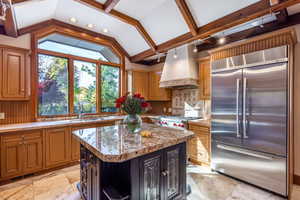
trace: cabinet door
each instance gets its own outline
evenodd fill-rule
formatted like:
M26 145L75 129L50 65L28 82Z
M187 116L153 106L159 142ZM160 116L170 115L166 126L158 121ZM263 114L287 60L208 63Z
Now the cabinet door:
M28 80L28 74L29 76L28 70L31 68L26 68L26 55L27 54L22 51L15 50L9 49L3 49L2 80L2 86L1 90L2 92L1 99L6 100L27 100L28 98L28 84L27 86Z
M132 74L132 91L135 93L139 93L147 100L148 100L149 82L149 73L147 72L141 72L133 71Z
M199 66L199 70L200 74L199 76L200 84L199 82L200 88L200 98L205 100L206 99L210 99L211 83L210 66L210 60L208 59L206 60L200 61Z
M22 161L23 155L23 150L22 137L19 135L14 135L12 136L2 136L1 139L1 176L2 178L7 177L11 177L21 175L23 167L23 159Z
M40 138L29 139L24 141L24 156L23 154L24 161L24 172L31 172L36 171L42 169L43 165L42 164L42 151L43 153L42 146L42 137L38 137Z
M157 71L152 71L154 72L149 72L149 100L156 101L167 101L171 100L171 93L170 89L162 88L159 87L159 84L161 76L161 72Z
M155 153L148 156L143 157L140 161L140 200L157 200L164 199L164 195L162 191L162 185L161 170L163 165L162 160L163 162L161 153Z
M71 159L75 161L75 160L79 160L80 158L80 145L79 141L75 138L76 137L72 135L71 138L71 152L72 150L71 155L72 153L71 158Z
M195 137L188 141L188 149L189 159L193 162L200 164L210 165L211 147L211 141L210 137L209 128L205 127L201 127L193 126L191 127L193 128L189 129L195 133Z
M67 163L70 159L70 136L69 129L67 128L57 128L53 129L50 129L46 130L46 160L45 158L46 167L52 167Z
M165 160L164 158L165 164L166 173L161 174L166 178L164 185L165 183L165 196L167 196L167 199L183 199L185 192L184 183L186 183L186 177L185 179L186 174L185 172L186 162L185 149L185 145L180 144L174 147L170 148L165 151Z

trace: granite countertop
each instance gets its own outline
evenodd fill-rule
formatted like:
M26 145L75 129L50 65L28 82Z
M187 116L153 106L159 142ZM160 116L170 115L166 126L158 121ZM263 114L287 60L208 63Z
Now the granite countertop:
M209 119L199 119L195 120L192 120L188 121L188 124L191 125L201 126L210 127L211 125L211 120Z
M42 121L36 122L22 123L14 124L0 125L0 134L2 133L6 133L18 131L22 131L39 129L46 128L52 128L68 126L79 125L89 124L96 123L102 123L110 122L118 120L121 120L126 116L122 115L114 115L110 116L94 117L79 119L62 120L50 121ZM154 115L142 115L142 117L155 118L159 117L158 116Z
M77 130L72 132L80 142L83 145L97 156L100 160L107 162L121 162L125 161L168 147L181 143L191 138L195 134L191 131L185 130L180 130L171 128L161 127L153 124L143 123L142 130L148 130L152 132L152 137L149 138L141 137L138 133L135 138L131 135L126 133L125 127L121 125L110 126L94 128L89 128Z

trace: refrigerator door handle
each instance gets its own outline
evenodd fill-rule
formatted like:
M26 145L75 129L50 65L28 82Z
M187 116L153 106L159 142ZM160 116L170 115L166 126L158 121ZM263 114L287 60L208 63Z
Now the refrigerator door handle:
M235 137L239 138L241 137L240 132L239 117L239 93L240 79L237 79L236 82L236 122L237 136Z
M254 152L244 149L242 149L230 146L219 144L217 144L217 148L224 150L230 151L233 152L242 154L250 156L259 158L269 160L273 160L275 159L271 156L263 154L257 153L259 152Z
M247 121L246 116L247 118L246 113L246 106L247 90L247 78L244 78L243 83L243 138L246 139L248 138L247 133Z

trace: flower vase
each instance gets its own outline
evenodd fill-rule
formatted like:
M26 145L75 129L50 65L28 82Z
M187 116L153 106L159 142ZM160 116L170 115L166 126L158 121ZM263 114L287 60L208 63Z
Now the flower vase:
M126 126L127 129L129 133L133 134L137 134L141 129L142 124L142 120L140 116L137 114L131 114L127 115L124 119L123 122Z

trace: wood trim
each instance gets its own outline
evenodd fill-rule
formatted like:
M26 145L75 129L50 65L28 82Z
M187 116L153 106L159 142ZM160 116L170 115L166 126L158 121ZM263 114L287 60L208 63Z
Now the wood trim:
M198 28L196 23L190 11L186 2L186 0L175 0L176 3L181 13L193 36L196 36L198 32Z
M134 26L144 39L150 47L150 48L154 53L156 50L156 45L155 43L139 21L129 16L118 11L112 9L109 13L105 12L105 5L99 2L92 0L73 0L78 2L105 13L117 19L130 25Z
M104 5L104 10L107 14L108 13L118 4L120 0L107 0Z
M34 33L39 37L43 37L54 32L59 32L70 36L73 37L86 40L111 47L113 51L119 55L124 55L129 58L129 55L123 47L113 38L100 33L95 32L85 29L69 24L60 21L55 19L51 19L26 27L22 28L18 30L19 35L23 35L29 33Z
M283 29L278 31L267 34L262 35L245 41L242 41L227 45L227 46L213 50L209 52L211 55L212 60L216 60L225 58L239 55L249 53L256 51L262 50L279 46L293 44L296 42L296 34L294 29L292 28L286 28L288 29Z
M17 25L15 17L14 9L12 8L8 8L6 12L6 20L4 21L3 22L6 35L12 37L18 37ZM4 0L7 1L9 0Z
M69 107L68 105L69 109L69 114L74 114L74 102L73 104L74 100L74 59L70 58L68 60L68 76L69 80L68 81L68 86L69 84L68 89L69 89L68 92L69 98L68 96L69 102L68 100Z
M191 42L199 39L203 39L209 36L214 34L225 30L230 28L247 22L270 13L279 11L290 6L300 3L300 0L287 0L281 3L271 6L270 7L269 0L260 0L260 1L237 11L221 18L205 25L199 28L198 35L194 36L189 32L161 44L157 46L157 51L162 53L177 47ZM156 54L149 49L131 57L131 62L138 62L148 57L155 55Z
M300 176L299 176L295 174L294 177L294 184L299 185L300 185Z

